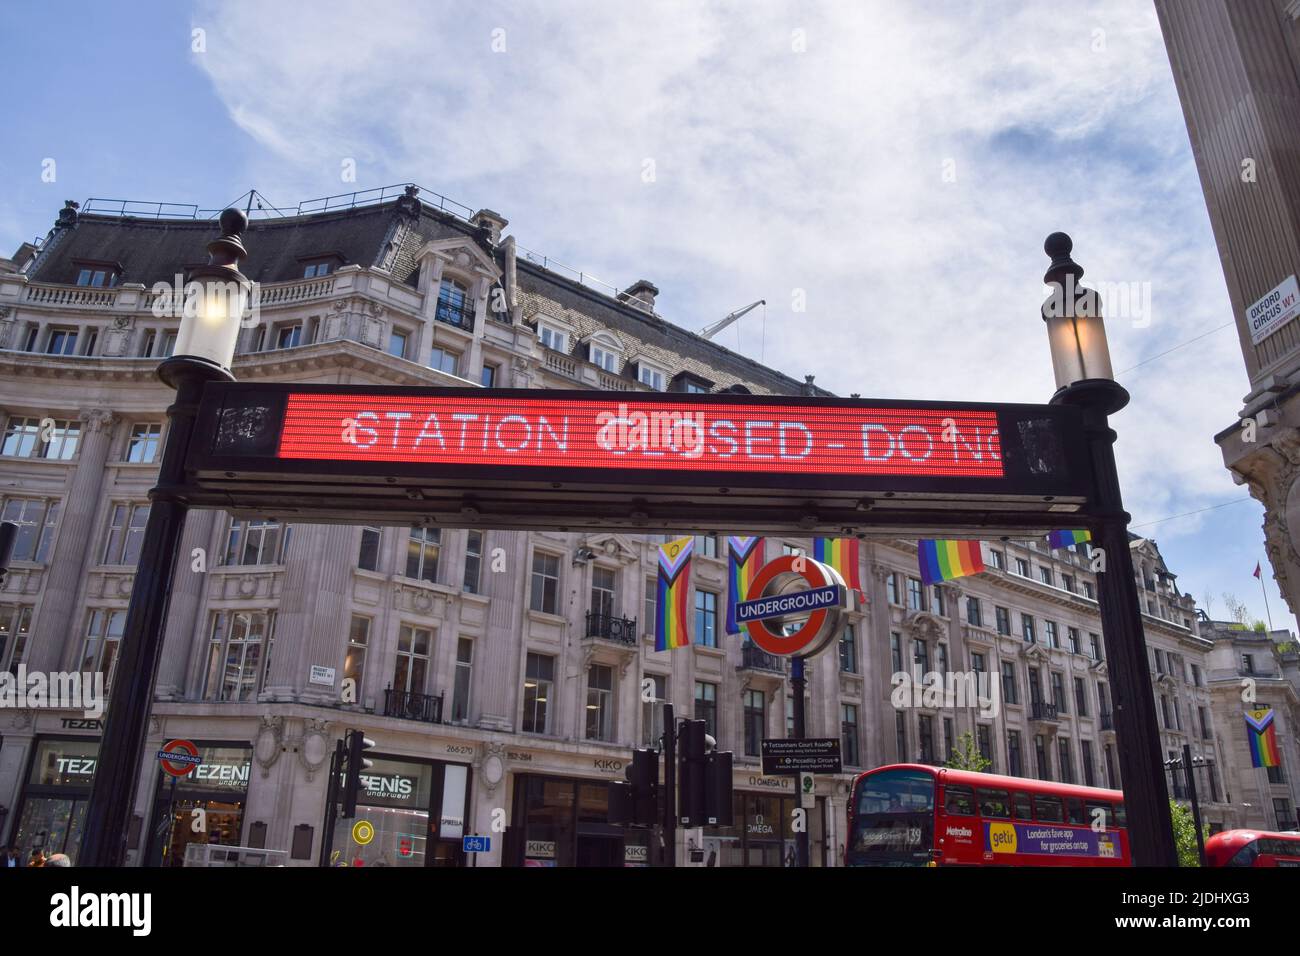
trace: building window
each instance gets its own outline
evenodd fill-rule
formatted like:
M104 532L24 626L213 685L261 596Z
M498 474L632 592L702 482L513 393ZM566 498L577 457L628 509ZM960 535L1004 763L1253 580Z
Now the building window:
M463 722L468 720L469 714L473 656L473 642L470 638L458 637L455 670L453 681L453 694L451 718L453 722Z
M1015 776L1023 776L1020 733L1016 731L1009 731L1007 738L1008 768L1008 774Z
M592 664L589 669L586 709L586 739L607 741L612 739L613 694L613 669L605 665Z
M948 671L948 656L946 643L939 641L936 645L936 669L939 673L947 675Z
M760 690L745 690L743 704L744 740L744 753L748 756L759 756L761 743L765 733L765 712L766 694Z
M643 630L648 634L653 634L656 627L657 583L657 578L646 578L645 583L644 615Z
M483 532L471 530L466 533L466 553L464 570L463 591L470 593L480 594L481 566L483 547Z
M930 715L918 715L919 757L921 763L930 764L936 763L933 719Z
M408 339L408 333L394 328L390 332L388 347L388 354L400 358L406 358Z
M918 579L909 577L906 582L907 596L907 604L908 608L914 611L925 611L924 592L921 583Z
M1062 573L1063 588L1069 592L1074 593L1076 590L1075 578L1071 575Z
M696 627L696 643L708 647L717 647L716 625L717 621L717 595L713 592L697 589L695 593Z
M350 622L344 665L344 680L353 680L353 686L359 693L362 684L371 628L371 619L360 615L352 615Z
M1098 661L1102 660L1100 639L1099 635L1094 633L1089 633L1089 639L1090 656L1093 661Z
M203 695L205 699L224 701L245 701L254 700L269 665L273 628L273 615L269 612L220 612L214 615Z
M642 729L641 742L643 746L657 749L663 731L662 708L667 699L667 677L663 675L646 673L643 680L651 683L649 699L642 698Z
M1199 666L1195 664L1190 664L1194 686L1198 687L1203 686L1201 670Z
M1045 634L1047 646L1053 649L1059 649L1059 640L1057 626L1055 622L1047 621L1045 624Z
M1016 558L1016 574L1019 576L1028 578L1030 575L1030 568L1027 560L1020 558Z
M1001 664L1002 683L1003 697L1008 704L1018 704L1018 689L1014 662L1004 660Z
M485 388L492 388L496 387L497 377L497 366L485 363L482 368L480 378L481 385Z
M79 269L76 285L82 287L90 287L99 288L116 286L117 276L116 270L105 266L86 266Z
M922 677L930 671L929 662L928 646L925 641L918 639L913 639L913 662Z
M709 682L697 681L695 685L694 713L695 719L705 721L705 732L717 739L717 685Z
M531 579L530 607L533 611L551 614L558 614L558 588L560 571L559 566L560 561L559 556L536 550L533 555Z
M1039 566L1039 570L1040 580L1047 585L1053 585L1053 577L1052 570L1048 567Z
M1119 789L1118 777L1117 777L1113 754L1113 746L1107 743L1104 747L1104 757L1106 769L1107 786L1112 789Z
M1083 582L1084 593L1087 598L1095 600L1095 590L1094 585L1090 582Z
M275 349L287 349L299 346L302 340L302 323L294 323L280 326L276 329Z
M969 624L977 627L982 626L981 604L978 597L968 596L966 600L967 612L967 620Z
M15 416L8 419L0 454L7 456L58 460L70 460L75 456L80 433L80 421L45 419ZM46 428L42 429L42 421L46 422Z
M47 559L58 517L59 502L40 499L11 498L5 500L0 519L18 525L11 560L44 563Z
M666 378L665 373L659 369L644 363L638 363L638 380L652 389L658 391L664 391Z
M946 604L943 593L939 585L934 585L932 591L933 610L937 615L947 617Z
M561 330L545 324L538 324L538 336L543 346L548 349L565 354L569 352L568 337L567 332Z
M996 630L999 635L1009 636L1011 633L1009 610L1005 607L995 606L995 612Z
M382 537L382 529L375 527L362 527L360 535L360 541L357 566L360 570L378 571L379 556Z
M524 689L524 710L522 724L523 733L549 734L549 704L552 693L555 660L553 657L529 652L527 656Z
M844 764L850 766L860 766L859 752L858 707L853 704L841 704L841 733L842 759Z
M890 637L891 657L893 668L893 673L898 674L904 672L901 645L901 636L896 632L891 632Z
M1168 701L1168 699L1163 693L1160 697L1160 707L1162 718L1162 725L1165 730L1172 729L1171 725Z
M885 580L888 603L896 605L900 604L897 583L897 575L893 572L889 572L886 576Z
M1203 706L1198 706L1198 715L1202 739L1211 739L1207 709Z
M971 670L977 675L983 675L986 671L986 658L984 653L980 652L972 652L970 656L971 662Z
M59 355L75 355L78 336L78 330L70 328L51 328L45 350L46 354Z
M399 629L397 653L392 686L395 693L425 694L430 651L432 641L431 630L402 624Z
M991 743L991 729L989 725L980 724L976 725L976 740L979 753L990 763L986 772L996 772L995 756Z
M1075 781L1072 754L1069 738L1062 737L1058 739L1059 762L1061 781L1072 785Z
M697 557L717 558L717 536L711 535L698 535L694 536L693 555Z
M1081 717L1085 717L1089 716L1087 704L1086 684L1083 678L1079 677L1074 677L1074 684L1076 707L1076 713Z
M614 351L594 344L590 344L590 362L609 373L616 373L618 369L619 357Z
M429 367L451 375L456 375L457 371L459 355L454 352L437 347L432 347Z
M1091 787L1096 786L1092 743L1088 740L1081 740L1081 754L1083 774L1084 779L1083 782L1085 786Z
M592 568L592 576L590 610L593 616L599 618L604 622L608 622L614 615L616 574L613 569L596 566Z
M1005 555L1001 551L990 549L989 553L993 565L997 570L1006 571Z
M100 672L103 676L105 689L111 684L115 668L115 664L126 619L126 610L91 610L80 667L83 673Z
M329 275L332 270L333 261L325 259L304 263L303 278L314 278L323 277Z
M1046 742L1043 735L1034 735L1037 775L1038 779L1050 781L1052 779Z
M136 565L151 505L114 504L111 509L110 520L102 563L108 565Z
M857 673L857 658L856 637L852 624L844 626L839 647L840 653L840 670L847 673Z
M277 521L261 519L232 519L228 535L224 564L230 566L280 564L282 552L282 538L287 546L288 528L283 528Z
M942 755L945 763L952 758L955 750L954 742L955 740L955 729L953 719L946 716L943 720L943 748Z
M153 463L156 459L161 445L162 423L134 423L131 428L127 443L124 460L129 463L140 463L144 464Z
M1078 629L1073 627L1067 627L1067 638L1070 654L1081 654L1080 637Z
M896 711L895 715L896 749L896 758L898 762L906 762L909 758L907 747L906 720L902 711Z
M441 528L413 527L409 529L405 577L435 583L438 578L438 568L441 546Z
M1040 672L1038 668L1030 666L1027 670L1030 694L1030 701L1032 705L1039 705L1042 701Z
M1034 618L1031 615L1022 613L1022 631L1024 641L1028 643L1034 643L1036 639Z
M472 332L474 326L474 307L465 286L453 279L444 278L441 282L435 314L435 318L440 322Z
M1050 675L1052 702L1058 714L1064 714L1068 712L1064 683L1064 676L1059 672L1052 671Z
M32 612L32 606L0 604L0 669L16 675L18 665L23 663L30 633Z

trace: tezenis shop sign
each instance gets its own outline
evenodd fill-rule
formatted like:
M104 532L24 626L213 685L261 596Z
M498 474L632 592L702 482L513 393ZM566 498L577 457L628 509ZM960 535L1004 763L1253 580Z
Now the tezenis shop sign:
M879 525L928 531L925 515L950 534L961 526L1051 530L1084 504L1087 471L1078 410L1055 406L904 402L803 397L463 389L213 383L206 386L182 495L189 503L273 516L309 514L315 519L409 524L413 514L446 526L662 529L666 520L675 528L805 529L847 534Z

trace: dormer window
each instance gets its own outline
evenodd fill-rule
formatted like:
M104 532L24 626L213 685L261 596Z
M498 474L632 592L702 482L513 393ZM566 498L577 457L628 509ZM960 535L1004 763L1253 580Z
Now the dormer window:
M686 372L681 372L674 376L670 385L670 390L680 392L692 394L707 394L711 392L714 383L699 376Z
M543 346L554 351L565 354L569 353L569 338L567 332L554 326L543 323L538 324L538 336Z
M438 321L469 331L473 331L474 321L474 307L466 286L454 279L444 277L440 286L435 316Z
M104 288L117 286L120 273L119 267L111 263L87 262L77 262L78 271L76 285L81 287Z
M340 253L330 253L299 257L298 261L302 264L303 270L302 277L306 279L324 277L336 271L344 260Z
M321 262L305 264L303 278L313 278L327 275L331 272L332 263L326 261Z
M616 373L618 364L618 358L616 354L600 346L592 344L590 348L590 358L591 362L607 372Z
M667 378L665 372L659 368L642 361L638 363L638 381L643 384L657 391L664 391Z
M622 344L613 334L603 330L593 334L585 339L587 345L589 361L604 371L613 374L617 374L621 366L623 349Z

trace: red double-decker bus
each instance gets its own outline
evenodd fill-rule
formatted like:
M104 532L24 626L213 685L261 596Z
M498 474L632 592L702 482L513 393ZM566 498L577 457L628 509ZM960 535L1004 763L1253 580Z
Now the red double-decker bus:
M1223 831L1212 836L1205 843L1206 866L1214 867L1300 867L1300 832L1274 832L1240 829Z
M844 864L848 866L1024 865L1033 866L1131 866L1123 794L1119 791L914 764L896 764L864 772L854 782L850 804Z

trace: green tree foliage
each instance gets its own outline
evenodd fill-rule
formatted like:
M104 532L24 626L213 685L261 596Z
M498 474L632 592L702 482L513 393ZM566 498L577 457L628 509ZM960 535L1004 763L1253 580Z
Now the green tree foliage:
M991 761L984 757L979 750L973 734L968 731L959 736L945 765L949 768L977 772L985 772L991 765Z
M1173 830L1180 867L1198 867L1200 863L1193 816L1191 810L1171 800L1170 805ZM1208 839L1208 828L1203 826L1202 839Z

